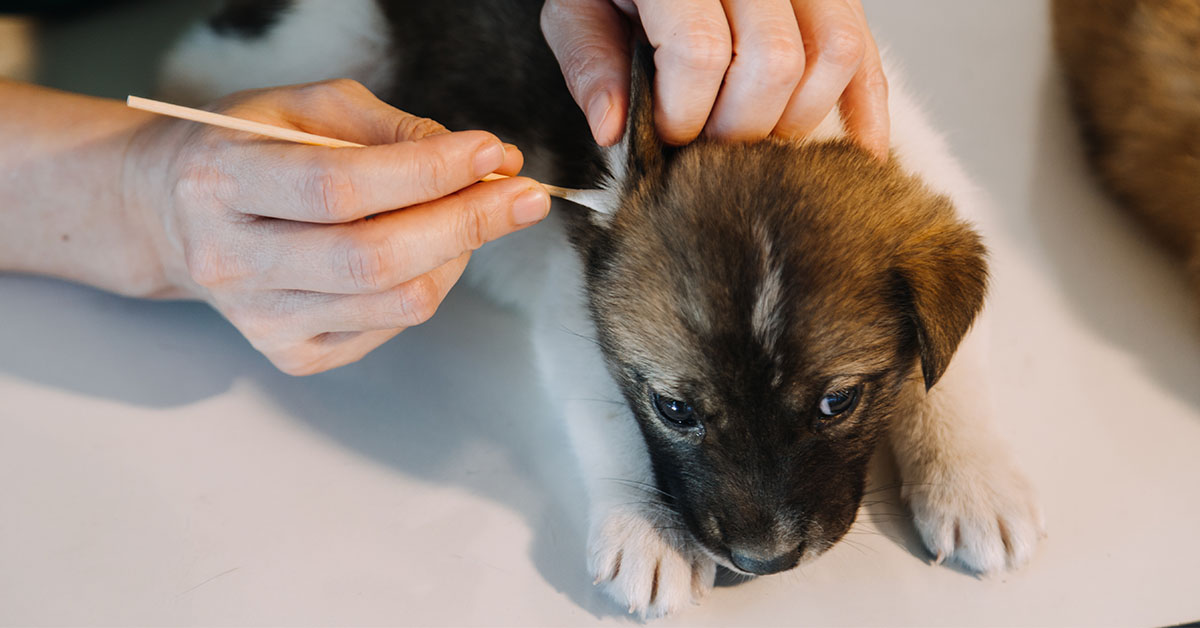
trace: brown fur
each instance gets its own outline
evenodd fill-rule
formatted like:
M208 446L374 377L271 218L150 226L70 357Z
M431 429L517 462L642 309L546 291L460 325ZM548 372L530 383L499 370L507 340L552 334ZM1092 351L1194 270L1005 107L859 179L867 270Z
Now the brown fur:
M737 145L698 142L682 148L668 148L657 139L649 113L647 67L636 78L624 201L609 222L578 221L574 237L586 261L590 302L610 364L643 428L658 476L695 537L719 555L732 546L828 548L847 531L858 508L866 462L897 408L912 406L902 398L913 391L903 386L920 364L927 387L936 383L982 305L986 281L985 251L977 235L955 217L952 205L891 163L881 163L849 141L799 144L775 140ZM705 419L702 438L682 437L661 423L650 401L655 393L688 400ZM823 425L815 409L823 394L851 384L864 386L860 405L839 423ZM753 313L772 272L783 278L771 313L778 333L757 333ZM780 531L773 519L780 512L797 514L790 535Z
M503 301L518 293L542 302L530 305L546 382L558 398L583 392L587 401L613 401L612 381L592 376L599 356L571 336L595 340L636 424L624 409L565 403L561 409L583 469L592 509L588 568L611 596L648 615L673 611L707 591L716 562L758 575L783 571L830 548L851 526L862 498L867 462L881 436L890 433L918 534L937 557L953 557L972 570L989 571L1028 560L1041 522L1023 478L1007 463L986 426L989 392L977 335L957 350L981 307L986 283L985 251L977 235L956 217L951 204L893 163L880 163L848 140L796 143L773 140L735 146L702 141L677 149L658 141L652 118L650 53L643 47L634 54L630 123L623 151L597 148L537 27L542 0L379 0L392 28L396 80L379 95L401 108L462 128L487 128L526 149L532 175L544 181L608 193L605 215L561 204L551 222L566 218L574 252L564 251L552 223L481 252L472 262ZM296 1L240 0L270 10L233 12L226 24L250 33ZM585 285L580 288L572 254L579 253ZM546 269L546 285L525 285ZM548 269L533 252L543 246Z
M1053 11L1056 44L1088 144L1092 164L1109 190L1147 225L1170 250L1184 260L1194 284L1200 293L1200 3L1196 0L1054 0Z

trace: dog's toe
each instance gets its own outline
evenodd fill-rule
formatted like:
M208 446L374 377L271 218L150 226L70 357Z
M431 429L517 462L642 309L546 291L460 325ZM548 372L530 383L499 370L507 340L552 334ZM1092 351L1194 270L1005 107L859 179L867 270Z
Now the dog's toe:
M917 530L936 563L952 561L974 573L991 574L1020 567L1030 560L1044 530L1041 514L1032 489L1027 481L1016 469L1004 463L995 463L979 469L957 469L952 473L936 473L909 483L905 498L910 507Z
M594 528L589 543L590 556L589 567L595 582L618 604L644 619L669 615L697 602L711 590L715 576L715 564L684 539L673 533L667 534L657 516L634 508L612 508Z

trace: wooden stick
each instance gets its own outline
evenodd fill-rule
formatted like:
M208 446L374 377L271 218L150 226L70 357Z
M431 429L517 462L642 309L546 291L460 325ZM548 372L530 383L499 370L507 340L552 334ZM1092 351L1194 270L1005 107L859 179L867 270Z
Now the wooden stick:
M253 133L276 139L311 145L335 148L365 147L361 144L322 136L206 111L138 97L130 95L127 99L127 105L132 108L172 117L245 132Z
M252 133L275 139L310 145L338 148L362 148L366 145L299 131L202 110L195 109L130 95L127 99L127 106L132 108L172 117L229 129ZM552 196L562 198L600 212L605 211L598 201L601 195L598 190L580 190L542 184ZM493 173L482 178L483 182L509 178L504 175Z

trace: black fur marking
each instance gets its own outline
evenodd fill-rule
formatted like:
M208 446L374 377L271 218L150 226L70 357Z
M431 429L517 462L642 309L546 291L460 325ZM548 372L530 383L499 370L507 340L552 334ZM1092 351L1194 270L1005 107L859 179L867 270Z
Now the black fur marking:
M399 64L395 90L378 96L405 111L437 120L452 130L485 129L523 148L536 147L546 152L542 157L557 169L544 182L575 188L594 188L607 174L583 114L570 95L557 62L541 34L539 22L542 0L461 0L433 2L426 0L379 0L379 4L393 30Z
M222 10L209 20L209 25L216 33L226 36L235 36L245 39L254 39L261 38L293 4L292 0L228 0Z

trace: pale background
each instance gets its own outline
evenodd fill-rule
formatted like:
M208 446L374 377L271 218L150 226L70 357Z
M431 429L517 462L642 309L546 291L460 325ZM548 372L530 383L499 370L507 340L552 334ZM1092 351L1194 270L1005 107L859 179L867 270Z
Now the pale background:
M593 590L583 564L583 506L573 462L534 376L525 324L465 289L456 290L433 322L403 334L359 364L303 380L280 375L213 311L200 304L139 302L47 279L0 275L0 624L283 624L542 625L628 623L628 619ZM1040 489L1051 533L1032 564L1019 572L983 580L929 564L894 504L867 508L848 541L801 570L716 590L706 603L660 625L1159 625L1200 619L1200 314L1180 275L1099 192L1085 171L1048 45L1046 5L1036 0L868 0L868 14L965 165L1001 210L986 229L993 251L994 369L1003 415L1001 430ZM49 84L111 96L147 92L152 57L204 3L160 2L128 7L34 32L10 23L0 27L0 69L32 72Z

